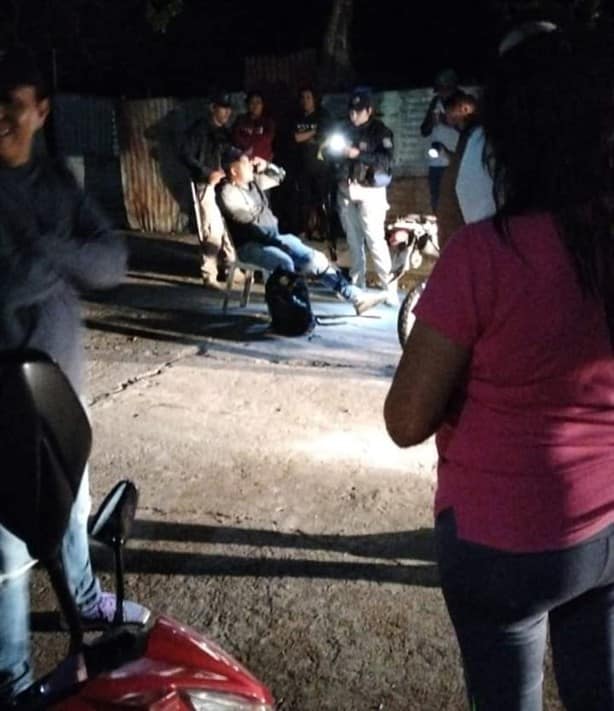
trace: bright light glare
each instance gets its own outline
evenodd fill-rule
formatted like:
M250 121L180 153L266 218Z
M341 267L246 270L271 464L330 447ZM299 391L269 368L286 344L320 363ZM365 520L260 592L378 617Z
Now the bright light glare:
M432 147L428 149L428 156L431 158L437 158L439 155L439 151L435 148Z
M329 149L333 152L337 153L341 153L346 148L348 144L346 138L342 134L338 133L331 136L328 141Z
M377 469L383 477L386 472L395 475L401 472L410 472L419 477L430 479L434 476L437 460L437 455L434 438L430 438L425 442L417 446L405 449L398 448L388 436L382 423L382 427L360 426L356 425L344 430L335 430L310 439L297 441L292 444L293 449L327 462L330 466L334 461L344 466L349 466L352 461Z

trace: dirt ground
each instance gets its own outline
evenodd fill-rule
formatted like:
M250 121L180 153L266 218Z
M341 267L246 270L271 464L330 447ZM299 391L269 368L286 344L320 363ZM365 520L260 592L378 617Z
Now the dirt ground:
M440 591L433 552L432 505L436 456L433 441L404 452L387 439L382 418L382 405L399 355L393 310L379 306L374 318L355 319L344 305L316 292L316 310L331 320L317 328L312 339L276 339L266 332L266 314L258 288L248 309L233 308L226 318L220 314L219 294L206 292L198 283L196 251L190 243L132 237L133 257L129 283L108 297L89 300L86 308L89 391L95 439L92 461L92 494L96 503L118 478L131 477L141 492L137 524L126 554L129 596L210 634L269 685L283 711L455 711L465 708L460 662ZM44 575L37 570L32 586L37 667L44 669L57 660L66 641L56 629L52 601ZM546 711L559 710L549 670L546 677ZM108 561L96 560L108 586Z

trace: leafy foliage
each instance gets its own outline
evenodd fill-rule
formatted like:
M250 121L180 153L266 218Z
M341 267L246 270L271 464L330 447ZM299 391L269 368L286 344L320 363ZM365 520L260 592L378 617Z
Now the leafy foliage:
M155 32L165 34L170 23L182 12L184 5L183 0L147 0L146 11L146 16L149 23Z

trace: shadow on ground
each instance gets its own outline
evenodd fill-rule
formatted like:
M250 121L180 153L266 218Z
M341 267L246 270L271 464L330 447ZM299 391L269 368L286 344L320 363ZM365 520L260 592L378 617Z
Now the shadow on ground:
M128 573L218 576L238 576L308 578L323 578L339 580L360 580L431 587L438 586L432 529L412 531L350 536L295 533L287 533L265 530L152 521L136 521L132 536L136 540L235 545L266 549L266 553L261 556L210 554L142 548L130 548L125 551L126 568ZM395 563L306 559L296 557L296 552L317 550L370 558L395 560ZM112 570L112 560L103 549L94 549L94 565L99 570ZM273 548L294 549L293 557L271 557Z
M433 529L349 536L279 532L271 530L175 523L147 520L137 520L130 537L135 540L238 545L267 549L267 557L225 555L129 548L124 551L126 573L204 576L290 578L320 578L351 581L369 581L426 587L438 587L439 581L435 558ZM269 553L270 548L292 549L296 551L323 551L347 554L357 557L395 560L394 564L377 562L316 560L297 558L272 558ZM60 619L58 611L32 613L32 630L39 632L56 632ZM92 562L98 572L112 572L113 560L109 551L95 544L92 549Z
M92 333L108 339L109 349L137 351L149 342L164 342L169 350L176 347L194 347L197 352L228 357L254 358L275 363L315 364L360 370L364 374L389 377L398 360L400 350L396 336L397 310L381 306L358 318L349 303L344 303L315 283L310 285L312 304L318 323L311 334L290 338L272 333L262 286L255 286L248 308L238 306L240 286L235 286L227 314L222 311L223 289L204 288L199 277L199 247L180 238L128 234L128 241L131 246L130 273L129 280L113 291L88 295L85 324Z

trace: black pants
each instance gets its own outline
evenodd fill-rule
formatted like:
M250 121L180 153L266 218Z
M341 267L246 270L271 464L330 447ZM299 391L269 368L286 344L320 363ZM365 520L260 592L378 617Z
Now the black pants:
M436 525L437 548L443 593L461 650L471 711L541 711L542 705L543 661L549 624L555 673L562 701L568 711L613 711L614 704L614 525L587 542L563 550L534 554L512 554L457 539L454 512L450 509L439 514Z
M325 228L321 223L327 209L328 197L330 186L329 174L326 166L322 164L303 168L298 172L296 177L298 217L301 232L311 233L315 228L321 233Z

